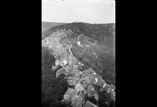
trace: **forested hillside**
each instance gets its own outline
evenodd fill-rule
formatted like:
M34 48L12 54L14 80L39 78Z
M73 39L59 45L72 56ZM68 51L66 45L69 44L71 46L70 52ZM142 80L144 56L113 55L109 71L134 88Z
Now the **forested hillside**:
M55 35L51 39L52 42L55 42L55 36L60 34L66 35L66 36L62 41L62 43L68 44L72 45L71 49L70 49L72 53L71 57L64 57L71 52L66 52L67 47L65 45L62 49L63 49L63 53L59 53L60 47L59 49L55 48L53 53L57 53L56 56L53 56L51 50L46 47L42 47L42 103L43 107L73 107L66 103L62 103L63 96L69 87L74 89L74 86L69 85L68 80L67 82L66 74L64 71L64 67L61 66L63 65L58 65L56 69L52 69L52 66L55 66L55 61L56 59L60 60L65 59L73 61L74 59L71 58L76 58L76 62L72 66L76 64L78 62L80 62L85 65L81 67L78 71L89 69L96 73L98 77L102 78L108 85L108 86L112 86L115 87L115 32L115 24L113 23L101 24L93 24L77 22L65 24L66 23L49 23L47 22L42 24L43 25L42 29L43 31L42 36L42 40L43 40L48 37L52 34ZM87 95L84 96L84 98L99 106L100 107L114 107L114 101L107 92L105 87L104 91L101 90L104 90L99 88L103 86L98 83L98 85L93 85L99 96L99 100L94 100L94 97L87 97ZM80 42L82 46L80 46L76 43L78 39L78 36ZM57 72L59 75L58 71L62 71L59 76L55 77ZM58 44L52 43L52 46L56 46ZM87 76L91 76L90 72ZM68 67L70 66L68 65L64 65ZM59 70L62 69L63 67L63 70Z

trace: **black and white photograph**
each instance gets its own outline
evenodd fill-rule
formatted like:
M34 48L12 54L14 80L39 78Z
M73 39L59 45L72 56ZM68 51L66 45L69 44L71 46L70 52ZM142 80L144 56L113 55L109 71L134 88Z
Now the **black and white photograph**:
M115 49L116 45L115 40L115 0L42 0L42 26L41 31L42 35L41 40L42 58L41 56L42 64L42 71L41 75L42 81L41 94L42 107L116 107L116 74Z

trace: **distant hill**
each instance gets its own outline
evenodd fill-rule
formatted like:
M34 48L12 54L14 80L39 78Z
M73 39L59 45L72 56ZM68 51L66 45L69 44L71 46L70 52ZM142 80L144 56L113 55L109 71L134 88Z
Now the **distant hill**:
M51 22L42 22L42 33L52 27L65 24L67 23L63 23Z
M88 37L90 37L99 41L99 40L102 41L106 38L109 38L107 39L112 38L112 40L115 33L115 23L111 23L97 24L84 23L80 22L74 22L72 23L54 23L50 24L52 23L48 24L48 22L46 25L42 24L44 25L42 26L46 26L45 29L47 28L47 30L45 30L42 34L42 39L48 36L55 31L59 29L64 29L73 31L74 35L78 35L83 34L87 36Z

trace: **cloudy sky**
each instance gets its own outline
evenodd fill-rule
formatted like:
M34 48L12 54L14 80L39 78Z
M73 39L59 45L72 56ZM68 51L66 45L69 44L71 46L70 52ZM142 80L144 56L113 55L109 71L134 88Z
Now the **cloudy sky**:
M64 22L69 23L78 21L79 22L96 23L115 23L115 2L113 1L103 1L99 2L95 0L89 1L73 1L69 0L71 1L63 1L65 2L60 1L56 2L57 1L42 1L42 21L51 22Z

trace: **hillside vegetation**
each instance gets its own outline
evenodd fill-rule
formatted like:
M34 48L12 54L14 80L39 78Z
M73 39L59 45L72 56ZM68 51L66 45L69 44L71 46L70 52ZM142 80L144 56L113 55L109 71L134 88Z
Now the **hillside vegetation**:
M115 58L114 51L115 45L114 41L115 35L115 23L101 24L93 24L77 22L65 24L66 23L49 23L47 22L42 24L43 26L42 40L47 37L52 37L48 39L50 44L53 48L42 47L42 107L72 107L66 103L62 104L63 95L64 95L69 87L75 90L75 86L69 84L66 73L76 73L72 80L73 82L78 79L79 79L78 72L85 72L82 75L90 77L92 81L87 86L91 84L95 91L89 90L86 92L96 92L99 96L99 100L95 100L95 97L91 97L86 94L83 94L85 99L101 107L115 107L114 104L115 103L113 99L108 92L108 88L100 88L104 85L101 84L109 84L105 87L115 86ZM65 60L69 61L69 66L68 64L63 67L61 63L56 69L52 69L52 66L55 66L55 61L56 59L61 62ZM67 35L67 38L65 37L62 42L59 41L60 45L57 45L61 33ZM99 81L94 86L94 78L98 78L98 76L101 81L102 79L106 82ZM72 44L71 53L73 54L70 54L68 45L63 46L62 43L68 44ZM82 47L76 43L78 36ZM84 65L78 65L80 61ZM60 74L57 78L56 72L59 74L59 70ZM92 76L95 72L97 76ZM77 65L78 69L74 69ZM56 53L53 56L52 53ZM53 51L51 53L51 48ZM53 36L49 36L52 34ZM79 76L82 77L83 79L83 76ZM67 72L64 71L67 70ZM81 97L81 92L80 95Z

